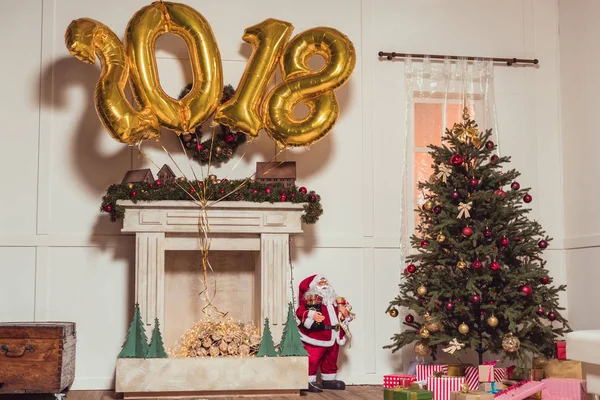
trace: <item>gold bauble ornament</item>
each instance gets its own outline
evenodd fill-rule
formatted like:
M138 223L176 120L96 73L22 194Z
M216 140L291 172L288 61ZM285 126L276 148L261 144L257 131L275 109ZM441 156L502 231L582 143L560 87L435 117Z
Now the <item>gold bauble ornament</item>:
M427 323L425 326L425 327L430 333L436 332L442 329L442 325L441 322L437 321L438 322Z
M430 336L430 332L424 327L422 327L419 331L419 335L424 339L426 339Z
M424 203L424 207L427 211L431 211L432 210L434 206L434 202L430 200L428 200Z
M436 240L437 240L438 243L442 243L444 242L446 238L444 234L440 232L437 236Z
M430 347L426 344L420 341L415 344L414 349L416 355L421 356L426 356L430 354Z
M129 189L132 189L134 187L133 183L128 183L127 185Z
M418 287L417 291L418 295L423 296L425 296L427 293L427 288L424 286L422 285Z
M460 324L458 328L459 332L464 335L468 334L469 330L469 326L463 322L463 323Z
M398 315L399 314L397 309L393 308L392 307L389 311L390 316L394 318L396 318Z
M221 153L222 149L220 146L216 146L215 148L215 152L218 154L219 153Z
M425 320L426 321L431 321L433 317L432 317L430 313L425 313L423 316L423 317Z
M493 328L494 328L498 325L498 321L497 317L496 317L492 314L487 320L488 325Z
M503 349L508 352L511 353L517 352L520 346L520 340L511 333L509 333L503 338L502 343Z
M465 261L461 260L459 262L458 260L457 266L459 269L463 269L467 267L467 263Z

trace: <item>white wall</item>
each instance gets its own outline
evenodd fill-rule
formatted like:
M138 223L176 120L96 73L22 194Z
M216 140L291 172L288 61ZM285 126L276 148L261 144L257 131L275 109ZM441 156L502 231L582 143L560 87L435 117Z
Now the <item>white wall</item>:
M496 68L496 91L503 152L513 155L513 165L523 172L522 184L533 187L533 217L539 219L555 240L546 255L557 282L564 282L562 169L559 128L557 28L556 3L549 0L513 0L500 2L462 1L334 0L284 3L272 0L250 3L239 0L212 2L185 0L211 22L223 58L225 82L237 85L249 52L240 42L244 28L271 17L292 21L298 31L321 25L335 27L348 35L357 47L358 63L349 84L337 92L343 111L333 133L309 150L291 150L282 157L298 161L298 182L322 194L325 213L317 225L306 227L304 236L294 239L295 282L317 271L329 275L338 292L351 300L359 317L353 324L354 345L344 353L340 375L350 383L381 383L381 376L407 364L413 351L393 355L382 348L400 328L400 321L383 314L399 283L399 180L404 130L403 63L377 60L378 50L447 54L540 58L540 68ZM0 269L11 285L0 293L0 320L72 320L78 323L77 389L102 389L112 386L115 359L125 334L132 305L132 239L119 234L119 224L112 224L98 210L105 187L120 180L127 169L148 165L147 161L114 141L103 130L95 114L92 95L99 69L74 60L63 46L63 33L71 19L87 16L105 23L121 36L131 15L148 1L88 0L31 0L22 6L13 1L1 15L2 77L0 88L7 97L0 112L4 150L0 167L17 175L0 200ZM163 39L156 47L162 83L168 93L177 94L189 75L185 49L179 40ZM254 171L254 163L274 156L276 147L263 135L217 172L220 177L245 177ZM149 144L145 149L158 165L167 160L160 149ZM163 142L172 153L179 149L176 137L164 131ZM189 171L184 156L176 160Z
M600 172L600 140L597 116L600 105L600 73L598 67L600 60L600 50L596 40L600 35L598 20L600 16L600 4L592 0L559 0L561 90L562 104L561 122L564 159L564 180L566 267L569 289L568 297L572 329L600 329L600 311L594 305L600 301L600 295L595 284L600 280L600 270L598 264L600 253L600 183L598 179Z

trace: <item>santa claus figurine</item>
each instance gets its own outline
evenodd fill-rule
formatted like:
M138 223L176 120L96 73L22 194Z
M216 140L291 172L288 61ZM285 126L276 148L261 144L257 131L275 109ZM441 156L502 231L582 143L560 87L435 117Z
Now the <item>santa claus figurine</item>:
M354 317L350 312L351 308L344 298L338 297L325 277L320 275L313 275L303 280L299 286L299 306L296 313L300 323L299 327L301 339L309 355L309 375L308 392L321 392L325 389L340 390L345 390L345 382L336 379L339 346L345 344L349 333L347 325ZM317 373L320 368L322 384L317 383Z

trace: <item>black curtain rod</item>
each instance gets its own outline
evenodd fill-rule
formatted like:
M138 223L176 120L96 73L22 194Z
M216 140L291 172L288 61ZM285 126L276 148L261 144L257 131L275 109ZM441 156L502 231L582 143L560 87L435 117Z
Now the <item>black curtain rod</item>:
M457 56L441 55L415 54L401 53L391 52L387 52L379 51L378 55L383 58L384 56L388 60L392 60L395 58L405 58L409 57L418 58L426 58L442 60L445 59L451 59L455 60L459 59L474 60L480 59L481 60L490 59L494 62L499 62L506 63L506 65L511 66L515 64L528 64L539 65L539 59L528 59L506 58L468 57Z

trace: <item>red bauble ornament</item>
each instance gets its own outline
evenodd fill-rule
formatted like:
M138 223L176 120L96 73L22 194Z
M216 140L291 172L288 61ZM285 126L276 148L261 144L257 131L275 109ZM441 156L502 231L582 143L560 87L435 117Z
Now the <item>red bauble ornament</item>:
M223 189L221 189L219 190L220 194L224 194L225 192L225 190Z
M472 178L469 182L470 186L473 187L474 187L478 186L479 182L476 178Z
M287 194L283 193L281 195L281 201L283 202L287 201Z
M219 182L223 184L228 183L228 180L224 178L225 179L223 179Z
M422 240L420 244L420 247L424 248L425 247L429 245L427 244L429 244L427 240Z
M457 166L461 165L463 162L464 161L462 157L458 154L454 154L453 156L452 154L450 161L452 165Z
M453 191L451 195L452 199L456 199L455 200L460 198L460 194L456 191Z
M309 201L314 203L315 202L317 201L317 196L313 194L314 195L310 195L309 197Z
M441 206L438 205L434 207L433 210L434 213L437 214L441 213L442 209Z
M133 198L137 196L137 191L133 190L130 192L130 197Z
M106 204L104 208L105 208L105 211L110 212L111 212L113 208L111 204Z
M454 309L454 304L453 302L449 302L447 303L446 304L446 310L451 311Z
M161 185L162 181L159 179L155 181L155 182L157 186Z
M492 155L491 158L491 163L493 164L497 161L499 157L496 155Z
M482 268L482 264L481 261L477 260L473 262L472 265L475 270L481 269Z
M471 301L472 303L477 305L478 304L481 302L481 299L479 295L474 295L471 297Z
M545 285L550 283L550 278L548 277L542 277L541 279L540 277L540 282Z
M228 143L231 143L235 141L235 137L232 135L228 135L225 137L225 141Z
M511 184L511 189L515 190L519 190L520 188L520 184L516 181Z
M111 216L110 217L112 222L115 222L117 219L117 215L115 214L111 214Z
M496 261L494 261L490 263L490 269L494 271L496 271L500 269L500 264Z
M484 231L484 237L489 238L492 236L492 230L488 228L487 227Z
M556 313L555 312L551 312L548 314L548 318L550 321L554 321L557 317Z
M492 142L491 140L486 142L486 148L490 149L494 148L495 145L493 141Z
M266 188L265 191L267 194L271 194L272 190L270 188Z
M526 203L530 203L532 200L532 196L528 194L527 194L523 197L523 201Z
M541 240L538 244L539 248L544 249L546 249L548 246L548 242L544 240Z
M462 235L466 237L470 237L473 233L473 232L472 228L468 227L463 228L462 231Z
M506 236L502 237L500 242L503 247L504 247L508 246L509 242L509 240Z
M504 197L507 194L501 189L499 189L495 191L495 193L496 195Z
M194 188L192 188L189 190L190 194L194 194L196 192Z
M307 192L307 188L305 187L301 187L297 190L299 190L299 192L306 194Z
M258 194L259 191L256 189L254 189L253 192L253 194Z
M409 264L406 269L408 273L412 273L411 274L415 272L416 270L416 266L413 264Z
M405 321L407 323L412 323L414 322L414 318L413 315L409 314L407 316L406 314Z
M538 311L537 309L537 314L540 316L544 316L545 314L545 309L543 307L539 307Z
M523 285L520 289L520 291L526 295L528 297L532 295L533 291L531 287L532 286L527 285Z
M202 151L204 147L202 144L198 143L196 146L196 150L198 151Z

